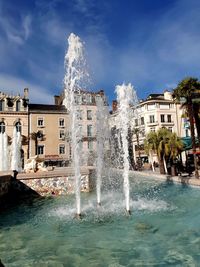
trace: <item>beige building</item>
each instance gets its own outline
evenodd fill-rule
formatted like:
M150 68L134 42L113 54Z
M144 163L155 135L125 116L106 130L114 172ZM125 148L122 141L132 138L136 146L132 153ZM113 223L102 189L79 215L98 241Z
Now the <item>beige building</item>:
M85 91L77 92L75 95L75 103L77 104L78 110L79 129L81 138L80 144L81 156L81 160L83 165L89 165L94 164L95 159L96 147L96 125L97 103L97 99L99 98L103 98L105 106L107 103L103 90L98 91L100 92L93 92ZM55 103L59 105L63 104L64 97L64 93L59 96L55 96ZM70 140L71 132L70 134L70 129L69 127L69 132L67 132L67 136L68 136L67 140L69 144L69 151L70 149ZM69 124L70 126L70 122L69 120Z
M23 159L23 163L28 157L28 101L29 103L28 94L28 89L26 88L25 87L23 96L18 95L16 96L11 95L1 92L0 93L0 132L3 133L5 132L8 136L9 145L10 143L11 145L13 135L13 131L14 127L16 128L17 132L20 132L22 136L22 151L21 151Z
M29 104L29 122L30 150L29 157L33 157L36 155L45 161L46 165L52 165L65 166L69 164L70 158L70 154L69 145L66 141L66 135L69 130L69 117L66 110L64 106L60 105L51 105L33 104Z

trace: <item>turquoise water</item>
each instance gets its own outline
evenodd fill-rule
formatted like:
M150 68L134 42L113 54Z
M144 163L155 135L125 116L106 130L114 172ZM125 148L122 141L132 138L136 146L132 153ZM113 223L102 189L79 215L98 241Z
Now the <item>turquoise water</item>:
M1 214L0 221L0 258L6 267L12 267L16 266L23 267L39 266L44 267L48 266L55 267L95 267L170 266L200 266L200 215L199 210L200 190L186 186L148 181L133 182L131 194L131 216L126 216L124 209L123 197L120 192L105 191L102 201L102 207L96 209L95 194L82 194L83 217L81 221L74 219L74 196L49 198L21 205Z

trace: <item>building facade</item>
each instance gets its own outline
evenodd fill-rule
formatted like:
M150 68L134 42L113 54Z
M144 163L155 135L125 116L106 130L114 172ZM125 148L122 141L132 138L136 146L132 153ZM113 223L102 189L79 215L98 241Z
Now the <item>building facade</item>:
M61 105L51 105L33 104L29 104L29 137L30 135L29 144L29 158L32 157L37 156L45 161L46 165L50 165L65 166L69 165L70 161L70 155L69 146L66 140L66 135L69 129L69 116L65 107Z
M181 105L176 103L173 101L171 92L166 91L162 94L150 94L146 99L141 101L134 107L132 107L132 113L130 121L130 129L132 132L132 138L131 142L133 151L134 160L136 163L139 157L144 161L148 161L148 156L144 150L144 140L147 134L151 131L156 131L163 127L167 128L169 131L174 132L180 137L185 137L190 136L190 132L189 128L187 124L187 119L184 118L184 111L181 107ZM117 103L115 100L113 103L113 109L112 113L110 117L110 127L118 127L117 108ZM153 160L157 162L157 154L153 155Z
M81 165L94 165L96 153L96 140L97 142L96 136L97 104L99 98L103 99L104 105L108 105L103 90L97 92L83 91L77 91L75 94L75 103L77 106L78 125L80 134L80 142L79 142L81 154ZM55 104L62 105L64 101L64 92L59 96L55 96ZM70 143L71 131L69 126L69 131L67 133L67 140L69 144L69 151L71 151L70 147ZM69 120L69 124L70 126L70 118Z
M26 88L25 87L23 96L18 95L16 96L0 92L0 133L6 133L8 137L8 143L10 144L12 143L13 133L13 129L16 128L16 131L21 133L22 139L22 148L21 152L23 160L23 165L26 160L27 160L29 152L28 131L28 126L29 122L28 115L28 105L29 101L28 94L28 89Z

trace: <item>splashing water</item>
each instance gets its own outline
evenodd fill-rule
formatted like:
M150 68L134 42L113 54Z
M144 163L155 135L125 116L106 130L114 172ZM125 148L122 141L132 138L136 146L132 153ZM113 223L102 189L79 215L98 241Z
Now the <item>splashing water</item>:
M7 134L5 133L0 133L0 152L1 150L0 157L0 171L4 171L8 170L8 141Z
M21 171L22 167L21 150L21 135L19 131L18 133L15 126L13 130L12 148L11 167L11 170Z
M72 33L71 33L68 39L68 50L66 54L64 63L65 67L64 88L64 93L65 95L63 103L70 112L71 126L71 138L72 158L74 167L75 177L75 186L76 206L76 210L78 215L82 214L81 213L81 205L80 192L81 183L80 160L80 148L79 144L80 140L78 117L78 105L75 100L75 94L80 93L85 87L86 80L89 76L87 72L86 63L84 55L84 47L82 42L79 37Z
M107 105L105 105L104 99L101 97L96 100L97 105L96 122L97 142L97 151L96 168L97 182L96 182L97 202L100 206L101 200L101 192L102 176L102 172L104 168L104 154L106 146L106 142L109 140L110 134L108 124L108 119L109 113Z
M123 161L123 174L124 184L125 204L126 209L129 213L130 210L130 206L129 179L129 162L128 141L128 134L130 110L131 111L130 105L132 102L135 95L135 92L132 85L130 84L127 85L123 84L121 85L117 85L116 88L117 97L118 105L119 116L120 132L122 141Z

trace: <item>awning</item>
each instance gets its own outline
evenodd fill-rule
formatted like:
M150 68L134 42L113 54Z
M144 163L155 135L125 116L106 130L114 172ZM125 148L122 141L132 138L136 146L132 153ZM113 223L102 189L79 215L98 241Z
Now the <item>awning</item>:
M184 150L188 150L192 149L192 141L191 137L182 137L181 140L182 141L184 145L183 150L186 151ZM196 137L195 142L197 146L198 144L198 140Z

